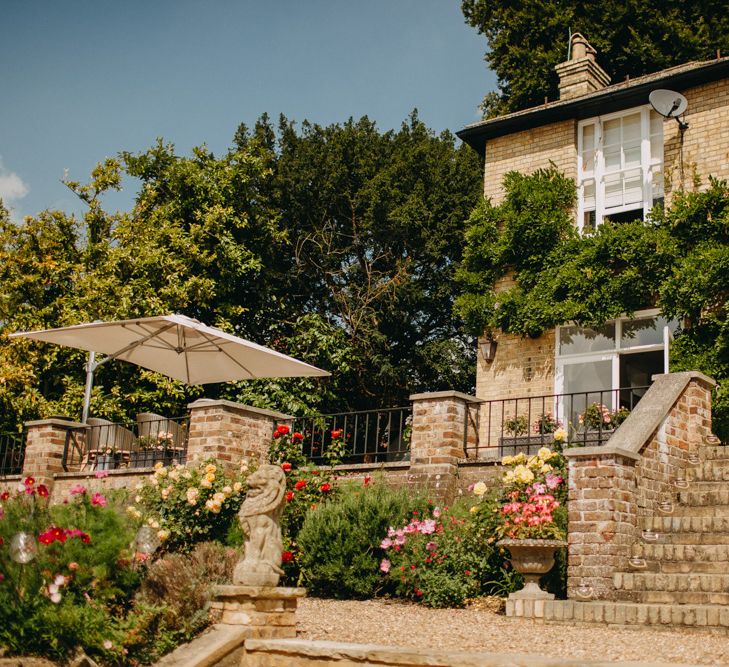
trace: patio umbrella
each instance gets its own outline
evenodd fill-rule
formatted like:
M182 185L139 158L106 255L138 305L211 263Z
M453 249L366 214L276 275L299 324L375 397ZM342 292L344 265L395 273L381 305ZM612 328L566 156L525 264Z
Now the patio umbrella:
M194 319L178 314L109 322L96 322L54 329L13 333L9 337L24 337L90 351L87 373L82 422L87 420L94 371L101 365L117 358L163 374L191 385L236 381L244 379L277 377L326 376L330 373L278 352L201 323ZM101 361L96 361L95 353L102 353L106 355Z

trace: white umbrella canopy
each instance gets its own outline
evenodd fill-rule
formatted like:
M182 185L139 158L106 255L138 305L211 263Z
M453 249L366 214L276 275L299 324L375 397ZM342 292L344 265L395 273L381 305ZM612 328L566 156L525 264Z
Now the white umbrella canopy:
M236 381L245 379L278 377L329 376L328 372L273 350L238 337L179 314L168 315L110 322L97 322L54 329L12 333L9 337L23 337L85 350L92 353L88 369L91 375L97 366L113 359L120 359L163 374L191 385ZM99 362L94 361L93 354L98 352L108 355ZM90 379L87 378L87 392L90 399ZM86 402L83 419L87 416L88 406Z

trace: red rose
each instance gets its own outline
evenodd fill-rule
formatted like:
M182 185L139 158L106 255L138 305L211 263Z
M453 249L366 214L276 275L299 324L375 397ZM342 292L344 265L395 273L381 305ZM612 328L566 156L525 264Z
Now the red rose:
M423 592L419 589L416 588L414 592L417 597L421 597L423 594Z
M288 502L292 501L294 497L294 493L291 491L290 491L286 493L286 501Z
M277 429L273 434L273 438L276 439L278 439L281 435L281 434Z
M0 499L1 501L5 501L9 499L10 495L11 494L7 491L5 491L0 494Z
M292 465L288 462L285 462L281 464L281 468L286 472L290 471L292 469Z
M363 484L366 488L370 483L372 478L368 475L367 475L364 477Z
M281 555L282 563L286 564L287 563L291 562L294 558L294 557L292 552L287 550L288 551L283 551Z
M296 490L300 490L304 488L307 484L306 480L300 480L296 482L295 487Z
M24 485L27 487L33 486L35 484L35 480L32 476L27 476L24 481Z
M46 486L42 484L40 484L37 488L37 494L41 497L47 497L49 496L49 492Z
M340 429L336 430L333 430L331 433L332 438L335 439L340 437L342 433L342 430Z
M290 429L288 425L282 424L277 426L277 431L278 431L280 435L285 435L289 433Z
M295 442L299 442L303 441L303 435L299 432L294 432L292 435L292 441Z
M331 485L327 483L325 483L320 486L320 490L325 493L329 492L331 489Z

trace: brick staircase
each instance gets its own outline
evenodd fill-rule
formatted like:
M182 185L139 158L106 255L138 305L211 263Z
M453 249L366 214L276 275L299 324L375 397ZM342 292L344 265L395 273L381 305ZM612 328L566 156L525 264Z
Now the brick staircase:
M729 446L702 446L701 461L687 469L685 488L676 488L674 504L658 507L653 515L638 519L644 537L633 546L629 571L614 573L617 601L556 601L544 603L544 620L548 622L594 622L627 625L696 628L729 634Z

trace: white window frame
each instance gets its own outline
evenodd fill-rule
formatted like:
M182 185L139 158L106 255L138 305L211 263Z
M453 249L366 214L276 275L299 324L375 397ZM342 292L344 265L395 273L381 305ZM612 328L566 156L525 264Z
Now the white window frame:
M669 353L672 334L670 325L664 325L663 330L663 343L637 346L621 347L623 323L646 318L661 316L661 310L653 308L634 312L632 317L621 317L610 321L615 323L615 346L609 350L563 355L559 354L561 339L561 327L556 327L555 338L555 395L565 394L563 366L579 363L585 363L610 360L612 364L611 387L605 391L611 391L613 396L620 387L619 383L620 355L657 351L664 351L664 373L669 373ZM568 323L564 326L573 326L573 323ZM612 410L615 406L609 406Z
M605 122L640 113L641 117L641 163L640 167L642 176L642 215L645 220L653 205L653 201L663 196L662 185L653 193L653 173L663 175L664 150L663 122L658 123L661 132L656 134L656 140L660 141L661 150L659 158L651 158L651 115L655 113L649 104L624 111L594 117L579 122L577 132L577 172L578 194L577 226L581 234L584 232L585 213L589 210L584 206L584 189L585 171L583 163L583 136L584 128L590 125L594 126L595 148L592 175L587 177L595 180L595 227L600 226L606 216L632 210L641 210L641 205L629 204L618 207L612 207L607 212L604 205L605 199L605 163L603 149L603 127Z

